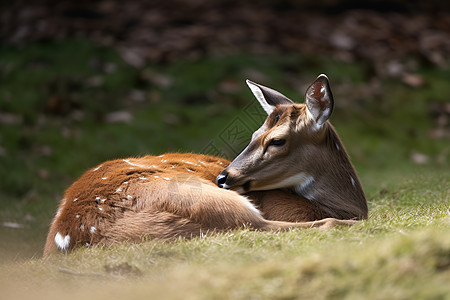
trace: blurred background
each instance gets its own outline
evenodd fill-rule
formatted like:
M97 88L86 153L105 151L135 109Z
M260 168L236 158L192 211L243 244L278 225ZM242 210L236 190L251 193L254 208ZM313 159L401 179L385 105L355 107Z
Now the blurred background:
M384 192L377 179L390 172L432 172L437 168L449 169L450 141L450 3L443 1L350 1L336 0L228 1L224 0L104 1L3 1L0 6L0 233L3 239L18 236L27 243L15 242L8 246L10 252L18 251L32 255L41 247L51 218L64 190L85 170L107 159L175 151L208 153L233 158L246 145L253 131L261 125L265 116L245 84L247 78L280 91L296 101L303 101L304 90L321 72L328 75L335 98L335 109L332 119L358 170L369 197Z

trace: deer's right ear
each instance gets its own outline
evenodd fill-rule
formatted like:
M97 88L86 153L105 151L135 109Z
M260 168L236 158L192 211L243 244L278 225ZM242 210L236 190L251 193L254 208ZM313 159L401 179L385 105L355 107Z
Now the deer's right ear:
M293 104L293 101L288 98L279 92L272 89L253 82L249 80L245 80L247 84L262 107L269 116L277 105L284 104Z

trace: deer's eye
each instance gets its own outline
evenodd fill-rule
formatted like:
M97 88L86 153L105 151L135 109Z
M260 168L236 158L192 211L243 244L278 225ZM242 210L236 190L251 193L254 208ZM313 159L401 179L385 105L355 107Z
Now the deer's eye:
M277 114L275 117L275 121L274 119L275 123L274 121L275 124L279 121L281 114Z
M273 139L272 141L271 139L270 145L275 146L281 146L285 144L286 140L284 139Z

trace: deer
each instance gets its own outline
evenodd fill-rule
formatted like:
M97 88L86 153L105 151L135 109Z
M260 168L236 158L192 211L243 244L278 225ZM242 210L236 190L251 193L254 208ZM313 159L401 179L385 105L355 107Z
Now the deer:
M268 116L262 126L254 132L248 145L232 162L223 158L204 154L182 153L168 153L156 156L150 155L107 161L87 171L66 190L51 224L44 249L44 256L57 252L67 253L76 248L142 241L146 239L165 240L196 237L243 228L256 231L279 231L297 228L328 228L336 226L349 226L367 218L368 212L367 202L357 174L343 145L334 128L328 120L334 107L334 102L327 76L322 74L306 90L305 103L297 104L279 92L248 80L247 84Z

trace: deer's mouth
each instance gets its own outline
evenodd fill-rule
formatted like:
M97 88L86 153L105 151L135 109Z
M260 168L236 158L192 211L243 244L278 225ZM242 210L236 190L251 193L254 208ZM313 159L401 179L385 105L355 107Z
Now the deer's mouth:
M243 183L243 184L238 182L230 176L228 172L225 169L222 173L217 176L216 180L216 184L221 188L232 190L240 194L243 194L249 192L251 188L251 180L249 180Z

